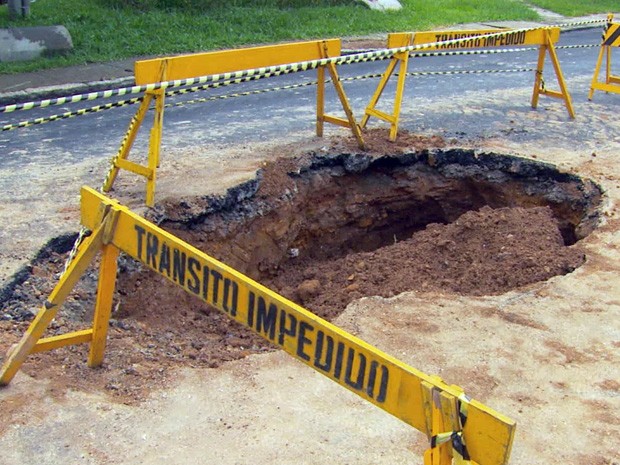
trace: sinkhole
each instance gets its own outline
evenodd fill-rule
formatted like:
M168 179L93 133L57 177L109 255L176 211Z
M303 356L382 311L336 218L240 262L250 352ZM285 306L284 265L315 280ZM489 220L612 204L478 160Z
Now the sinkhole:
M432 149L390 156L312 153L296 158L286 157L265 164L252 179L229 190L223 195L164 200L146 217L182 239L322 317L332 320L352 301L365 296L390 297L406 291L466 295L495 295L575 271L586 259L580 240L596 229L602 192L597 184L538 161L513 156L460 149ZM138 263L121 256L110 339L122 349L106 359L114 367L116 357L130 357L136 351L159 367L168 360L210 367L267 348L263 340ZM1 292L5 315L18 315L36 275L26 273ZM89 279L78 298L67 301L68 309L88 308L96 293L96 279ZM30 265L41 275L41 262ZM39 261L49 260L49 254L40 254ZM72 244L68 241L57 241L58 247Z
M473 295L496 294L573 271L586 260L578 241L595 229L602 190L591 181L560 171L551 165L524 158L458 149L424 151L393 156L374 157L366 154L309 155L296 159L280 159L265 165L252 180L235 187L222 196L189 198L163 202L150 218L193 245L322 316L334 317L352 300L367 295L391 296L407 290L448 292ZM136 287L127 294L139 292Z

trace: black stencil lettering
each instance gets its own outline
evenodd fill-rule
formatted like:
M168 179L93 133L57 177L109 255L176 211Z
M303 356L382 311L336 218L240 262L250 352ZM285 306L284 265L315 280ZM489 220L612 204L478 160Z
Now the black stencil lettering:
M187 260L186 258L186 254L174 248L173 253L173 280L183 287L185 286L185 276L186 264Z
M295 337L297 333L297 320L295 316L291 314L287 314L284 310L280 310L279 330L278 343L281 347L283 345L285 336ZM290 325L287 329L287 317L290 322Z
M359 361L358 371L357 375L357 379L354 381L351 379L355 357L355 351L353 348L349 348L348 351L346 372L345 373L345 383L355 389L360 389L363 387L366 367L366 357L362 353L358 353Z
M255 300L255 296L253 292L249 290L248 299L247 324L250 328L254 328L254 314Z
M197 273L200 268L200 264L199 261L192 257L189 257L187 265L190 276L190 279L188 279L187 286L190 291L197 295L200 293L200 280Z
M134 227L137 233L137 259L142 260L143 238L146 232L145 229L140 226L136 224Z
M297 342L297 350L296 352L298 356L304 360L309 361L311 357L304 352L304 346L309 344L313 341L305 337L306 331L314 331L314 327L306 322L302 320L299 325L299 332Z
M337 347L336 358L334 370L334 376L336 379L340 379L342 368L343 357L344 349L344 345L342 342L338 342Z
M267 334L270 340L274 340L275 335L277 314L278 310L276 304L270 303L268 309L264 298L259 296L258 298L256 330L260 333L261 332Z
M210 270L205 264L203 267L203 278L202 289L203 299L208 302L208 288L210 280Z
M168 245L164 242L161 248L159 268L159 273L163 273L164 270L169 278L171 271L170 249Z
M222 274L215 270L211 270L211 274L214 278L213 283L213 289L212 300L214 304L217 304L219 300L219 284L223 277Z
M317 337L315 349L314 362L314 366L328 373L331 370L333 354L334 341L332 337L324 335L323 331L319 330L317 333ZM325 352L323 348L325 340L327 342ZM325 353L325 356L322 354Z
M150 266L155 269L157 269L157 265L156 261L159 248L159 242L157 236L156 236L148 232L147 236L146 259L146 264Z
M223 306L224 310L234 317L237 313L238 289L238 284L235 282L225 277L224 283L224 287Z
M376 399L379 402L383 403L386 399L387 391L389 376L389 372L387 367L381 364L381 370L382 374L381 379L379 393Z

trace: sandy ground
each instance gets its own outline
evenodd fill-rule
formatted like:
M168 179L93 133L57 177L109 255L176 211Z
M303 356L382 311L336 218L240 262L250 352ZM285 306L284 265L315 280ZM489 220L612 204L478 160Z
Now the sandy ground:
M424 128L423 118L438 112L460 117L462 134L454 145L536 158L590 178L602 186L606 194L600 228L583 240L587 262L573 273L493 297L465 297L444 293L407 292L388 299L373 297L352 302L335 323L412 366L463 387L468 394L518 422L511 464L567 464L620 465L620 244L620 190L618 96L596 93L595 102L576 101L577 121L568 121L561 103L544 99L538 112L528 109L529 88L490 92L471 91L458 100L443 98L405 102L401 127L429 135L442 134L457 128ZM33 378L20 372L9 386L0 390L0 462L10 465L27 463L140 464L218 463L222 464L419 463L427 442L425 436L351 394L279 351L228 363L217 369L179 369L166 388L153 391L146 401L134 406L115 402L103 390L89 393L65 388L61 372L54 378ZM168 141L158 186L158 197L221 191L250 176L281 145L320 149L325 142L312 136L310 129L282 135L274 142L174 149L175 140ZM75 229L77 183L103 174L105 161L95 166L78 166L71 171L39 173L45 184L37 184L46 195L22 202L18 188L2 195L16 195L16 205L2 206L2 272L5 279L53 234ZM126 178L117 186L129 204L137 204L143 187ZM45 211L45 226L34 220ZM18 208L21 212L20 221L10 221ZM587 88L585 79L571 84ZM330 128L328 135L347 134ZM194 176L185 174L191 165Z

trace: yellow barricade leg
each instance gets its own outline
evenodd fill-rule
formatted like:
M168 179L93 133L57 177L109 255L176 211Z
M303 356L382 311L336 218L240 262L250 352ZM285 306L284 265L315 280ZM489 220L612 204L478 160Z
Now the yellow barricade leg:
M536 109L538 105L539 96L541 91L544 87L543 74L546 52L546 45L540 45L537 64L535 74L535 79L532 97L531 104L532 108Z
M383 74L379 83L365 111L365 113L361 121L361 127L365 128L368 122L369 118L373 115L373 111L375 108L385 88L399 61L399 59L394 56L390 61L386 70Z
M329 73L342 107L346 115L346 119L327 115L324 114L324 73L319 66L319 83L317 89L317 135L322 135L323 131L323 123L326 122L345 127L349 127L357 141L360 149L365 149L365 144L362 136L360 127L357 123L354 116L349 102L339 77L336 67L333 63L328 63L326 67ZM328 51L327 42L323 41L321 54L323 58L328 58Z
M437 438L440 438L446 432L451 430L450 425L443 423L445 419L442 410L440 391L435 389L433 385L425 381L422 384L422 389L426 414L427 426L427 435L432 446L424 453L424 465L452 465L451 446L449 441L438 441Z
M588 99L591 101L595 90L599 90L607 92L620 93L620 77L611 74L611 48L620 46L620 24L613 22L614 15L610 14L607 18L607 23L603 34L602 41L589 92ZM605 56L606 61L605 74L605 82L599 81L603 56Z
M92 334L92 338L88 361L88 366L93 367L99 366L103 362L109 323L112 307L114 290L116 281L117 264L117 260L119 253L119 249L114 246L109 244L112 235L115 229L119 213L118 211L112 211L110 220L107 222L103 239L102 256L99 273L98 289L93 320Z
M165 92L162 88L154 92L155 104L156 105L153 126L151 130L148 157L148 168L146 190L146 205L150 207L154 207L156 171L160 163L160 151L163 127Z
M397 136L400 112L401 110L408 67L409 53L405 52L394 55L390 62L386 70L383 74L379 83L367 107L361 122L361 127L365 128L370 117L373 116L390 123L390 130L389 141L395 141ZM399 67L398 77L392 115L379 110L376 107L389 80L398 65ZM388 46L397 46L410 45L413 39L412 34L406 34L400 39L406 42L396 44L391 42L388 38Z
M110 170L103 184L103 192L108 192L110 191L121 168L131 170L132 163L126 160L137 135L138 130L143 122L152 100L152 94L145 94L144 98L139 108L130 123L128 129L117 154L112 160Z
M317 69L317 110L316 133L318 137L323 137L324 127L324 120L325 112L324 114L325 102L324 104L325 96L325 67L320 65Z
M42 335L56 314L59 308L100 249L102 244L104 226L102 225L94 231L92 235L85 239L67 271L56 286L20 341L10 352L0 372L0 385L7 385L12 379L30 353L42 350L46 350L71 344L76 343L76 336L79 341L90 340L92 333L83 332L49 338L39 341ZM38 343L45 346L37 350Z
M393 118L391 122L391 126L389 140L395 142L397 134L399 121L399 117L404 93L405 81L407 74L409 54L408 53L403 53L399 58L401 59L399 73L393 111Z
M575 114L571 97L569 93L559 62L555 48L550 39L549 41L548 50L555 72L560 91L558 94L547 90L546 94L554 97L561 98L564 102L570 117L570 118L575 119Z
M362 122L362 127L365 127L370 117L373 116L390 123L390 132L389 141L395 141L397 135L399 118L404 91L405 82L408 66L408 53L402 53L394 56L383 75L380 82L367 107ZM382 94L389 79L393 73L397 65L399 65L398 77L392 115L375 108Z
M109 204L99 209L98 215L101 219L91 235L85 239L79 248L77 254L20 341L9 353L0 373L0 385L8 385L30 353L46 351L68 345L92 342L89 358L89 366L97 366L102 362L116 276L116 262L119 252L118 248L110 244L114 233L119 212L112 209ZM41 337L57 313L62 304L102 247L104 252L102 260L98 286L98 292L93 327L88 329L45 338Z
M607 61L606 65L607 71L607 78L606 83L609 78L609 68L610 60L609 47L601 46L598 56L593 77L592 79L590 88L588 96L588 100L592 100L596 85L598 82L600 71L601 66L604 54L607 52Z
M570 118L575 119L575 114L572 102L560 65L554 45L548 28L545 32L546 42L540 45L535 77L534 86L531 103L532 108L537 108L540 94L563 100L569 114ZM560 91L551 90L546 88L543 75L545 60L547 53L553 66Z

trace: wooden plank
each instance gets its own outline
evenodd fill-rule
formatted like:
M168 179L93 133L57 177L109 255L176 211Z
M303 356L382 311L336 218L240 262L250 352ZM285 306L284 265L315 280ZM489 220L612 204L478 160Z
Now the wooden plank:
M90 342L92 338L93 329L84 329L86 330L77 331L47 338L41 338L32 349L30 353L34 353L52 350L58 348L71 345Z
M436 377L430 376L409 366L281 296L142 218L90 188L83 186L81 211L83 225L93 229L97 224L96 212L105 204L120 212L116 229L112 238L112 244L196 297L211 305L341 386L423 432L427 431L427 417L424 403L422 383L429 383L439 392L457 398L463 393L460 388L447 385ZM469 405L469 417L464 434L467 445L475 451L471 458L481 465L498 465L507 463L515 428L514 421L473 400ZM157 305L157 302L144 302L144 306Z
M134 162L121 158L116 161L116 165L118 168L126 170L145 177L148 179L152 178L154 172L149 168Z
M135 79L137 85L144 85L161 81L162 66L165 61L165 80L169 81L216 74L308 61L320 59L324 42L326 43L329 56L339 56L341 52L341 39L330 39L325 41L312 41L290 43L201 53L181 55L170 57L139 61L135 62Z
M431 46L424 50L448 50L468 48L469 49L484 48L507 47L541 45L546 44L546 32L549 31L550 36L552 43L556 43L559 39L560 33L560 28L555 27L526 30L496 29L443 31L415 32L413 39L413 45L419 45L452 40L459 40L459 42L448 44L443 44ZM395 44L404 40L401 33L392 39ZM480 37L492 34L496 34L500 32L505 32L505 34L486 37ZM391 33L388 37L388 43L390 43Z

